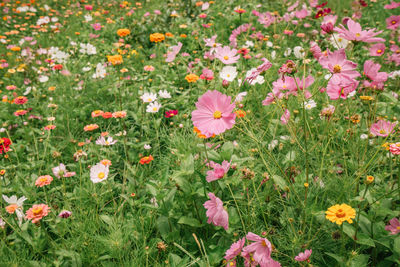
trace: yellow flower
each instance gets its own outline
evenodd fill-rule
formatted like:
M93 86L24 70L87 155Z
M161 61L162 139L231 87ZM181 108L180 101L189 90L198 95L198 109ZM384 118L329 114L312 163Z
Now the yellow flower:
M370 96L360 96L360 99L363 100L370 101L374 100L374 98Z
M347 223L353 223L352 219L354 219L356 214L356 211L350 206L346 204L337 204L333 206L332 206L325 212L326 214L326 219L330 220L330 221L339 225L340 225L345 221L349 222Z
M107 56L108 62L109 62L113 65L123 64L121 63L123 63L123 59L121 55L116 55L112 56Z
M199 78L200 77L195 74L190 74L188 75L184 78L188 81L187 82L191 83L196 82Z
M150 41L153 42L157 42L155 43L163 41L165 38L164 34L158 33L152 33L154 34L150 34Z
M374 176L368 175L366 178L366 182L365 180L366 184L370 184L373 183L374 179Z

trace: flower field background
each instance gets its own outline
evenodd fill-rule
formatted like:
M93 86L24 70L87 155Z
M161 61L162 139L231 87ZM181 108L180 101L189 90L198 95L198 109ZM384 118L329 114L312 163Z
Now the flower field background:
M5 1L0 2L0 94L0 266L377 266L384 267L400 265L400 129L399 125L400 51L400 2L378 1L217 1L66 1Z

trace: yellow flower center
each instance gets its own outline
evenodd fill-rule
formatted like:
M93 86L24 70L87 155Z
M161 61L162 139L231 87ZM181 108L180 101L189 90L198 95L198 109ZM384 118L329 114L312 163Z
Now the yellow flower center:
M379 49L378 48L377 53L382 53L382 51L383 50Z
M394 20L390 23L395 24L396 24L396 21Z
M32 211L34 215L37 215L41 213L43 209L42 207L35 207L37 208L33 208Z
M228 79L230 76L230 74L227 74Z
M265 241L266 240L262 240L261 244L265 247L267 247L267 245Z
M333 71L335 73L340 73L341 71L341 66L337 64L335 66L334 64Z
M215 43L214 42L213 47L216 47L218 45Z
M356 37L360 37L360 33L356 33Z
M107 145L111 144L107 141L104 143Z
M397 226L396 229L399 230L400 230L400 226Z
M99 172L98 174L98 178L101 179L103 179L105 177L105 173L103 172Z
M214 112L213 115L214 119L220 119L222 117L222 113L218 110Z
M341 209L340 209L335 213L337 214L335 214L337 218L342 218L346 216L346 213Z
M40 182L42 182L42 183L47 181L47 178L42 178L41 177Z
M157 111L157 108L155 107L154 106L153 111Z
M379 133L384 134L386 134L386 131L383 129L382 128L379 132Z
M224 59L227 60L230 58L228 56L224 56Z

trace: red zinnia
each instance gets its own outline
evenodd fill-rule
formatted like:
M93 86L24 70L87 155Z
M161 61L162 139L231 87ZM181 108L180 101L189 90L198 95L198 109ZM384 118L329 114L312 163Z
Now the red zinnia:
M102 117L106 119L111 118L112 118L112 113L110 112L104 112L102 115Z
M169 118L174 116L178 114L178 111L176 110L168 110L170 111L166 111L165 114L165 118Z
M145 164L149 164L154 158L150 155L151 156L146 156L141 158L139 162L139 163L143 165Z
M0 154L3 154L3 150L5 153L9 151L9 148L12 142L11 141L11 140L5 137L0 139Z

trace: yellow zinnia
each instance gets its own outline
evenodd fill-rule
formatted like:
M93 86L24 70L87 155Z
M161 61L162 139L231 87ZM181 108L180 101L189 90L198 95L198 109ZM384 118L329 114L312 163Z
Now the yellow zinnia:
M326 214L326 219L330 220L330 221L339 225L340 225L345 221L349 222L347 223L353 223L352 219L354 219L356 214L356 211L350 206L346 204L337 204L333 206L332 206L325 212Z

